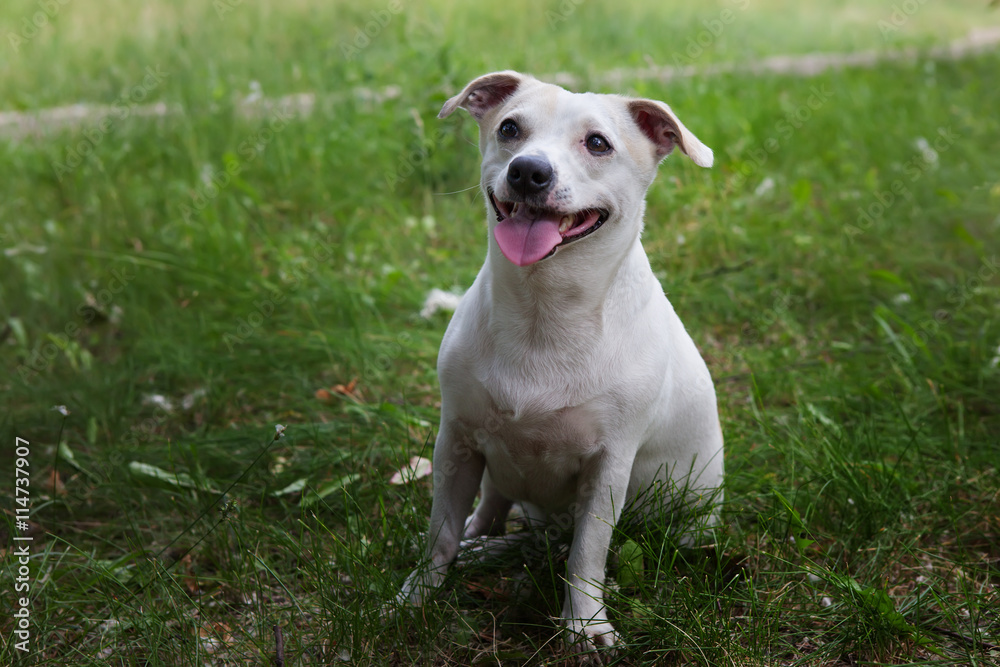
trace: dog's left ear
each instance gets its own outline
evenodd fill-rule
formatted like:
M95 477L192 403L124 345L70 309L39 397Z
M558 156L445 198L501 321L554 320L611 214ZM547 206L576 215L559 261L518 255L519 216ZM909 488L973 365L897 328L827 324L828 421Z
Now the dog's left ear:
M518 72L507 70L484 75L472 81L457 95L448 100L439 112L438 117L443 119L460 107L467 109L472 116L478 121L491 109L501 103L512 95L522 83L526 77Z
M653 100L639 99L629 101L627 105L629 112L641 130L655 145L657 159L663 160L677 146L700 167L711 167L714 161L713 152L688 130L665 103Z

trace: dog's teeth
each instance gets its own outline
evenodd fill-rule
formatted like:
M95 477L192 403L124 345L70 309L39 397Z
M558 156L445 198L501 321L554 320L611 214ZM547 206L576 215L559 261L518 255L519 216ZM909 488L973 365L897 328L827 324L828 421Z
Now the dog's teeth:
M512 217L517 215L518 211L520 207L520 203L515 203L510 210L510 214Z
M561 222L559 226L559 232L564 233L568 231L572 227L573 221L573 217L568 215L562 217Z

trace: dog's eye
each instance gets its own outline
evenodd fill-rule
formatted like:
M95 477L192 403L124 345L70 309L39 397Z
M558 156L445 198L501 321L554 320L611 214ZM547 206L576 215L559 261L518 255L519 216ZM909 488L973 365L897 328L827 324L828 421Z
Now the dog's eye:
M611 144L601 135L596 133L589 136L586 141L586 145L589 150L594 153L605 153L611 151Z
M503 137L508 138L513 138L517 137L519 133L519 129L516 123L511 120L506 120L501 123L499 130L499 134Z

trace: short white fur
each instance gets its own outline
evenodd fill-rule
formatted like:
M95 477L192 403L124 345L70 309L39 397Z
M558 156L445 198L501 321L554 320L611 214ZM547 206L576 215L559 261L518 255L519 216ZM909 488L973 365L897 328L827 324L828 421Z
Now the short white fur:
M701 166L711 166L712 154L662 102L609 95L577 94L509 70L478 77L442 107L441 118L463 107L480 123L481 183L490 222L487 258L476 280L458 306L442 342L438 363L442 397L441 420L434 451L434 491L425 567L416 569L405 582L399 601L418 605L439 585L464 540L501 533L511 504L520 502L530 517L573 516L573 535L568 559L562 620L575 650L588 650L617 640L603 604L605 568L612 531L624 505L660 481L669 489L686 488L688 502L705 510L708 526L716 521L723 475L723 443L712 380L701 355L664 294L640 242L646 194L661 160L676 147ZM553 181L540 202L558 213L597 209L609 213L600 228L583 238L557 246L552 255L522 268L503 256L493 233L497 223L489 200L518 201L521 195L509 187L508 166L524 154L541 158L553 167ZM588 151L587 138L596 132L612 146L609 154ZM521 132L514 141L497 135L503 121L514 120ZM478 490L482 494L474 513L470 514Z

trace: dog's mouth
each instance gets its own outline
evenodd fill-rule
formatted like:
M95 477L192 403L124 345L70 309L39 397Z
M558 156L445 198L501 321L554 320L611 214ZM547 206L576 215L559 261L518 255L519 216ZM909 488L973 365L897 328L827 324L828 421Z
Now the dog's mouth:
M529 205L523 202L502 201L496 198L493 191L488 190L489 198L497 217L498 223L494 229L494 236L504 256L518 266L527 266L553 255L559 247L580 239L596 231L609 217L608 211L601 209L585 209L575 212L564 212Z

